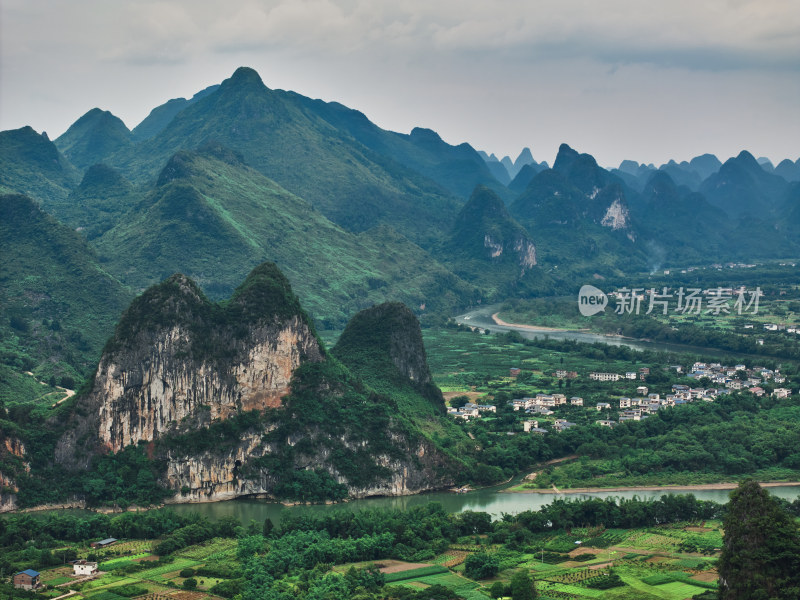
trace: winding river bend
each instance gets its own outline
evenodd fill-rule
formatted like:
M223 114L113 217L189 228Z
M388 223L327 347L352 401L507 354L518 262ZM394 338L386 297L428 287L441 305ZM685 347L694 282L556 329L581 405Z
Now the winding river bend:
M584 343L594 343L598 342L612 345L625 346L638 350L646 350L666 352L702 354L714 356L723 355L750 356L709 348L679 344L639 340L615 336L610 336L582 331L563 330L532 326L523 326L512 324L498 325L491 316L501 310L501 305L490 305L473 310L454 317L456 322L468 326L478 327L494 332L516 331L523 337L529 339L549 337L550 339L565 340L572 340Z

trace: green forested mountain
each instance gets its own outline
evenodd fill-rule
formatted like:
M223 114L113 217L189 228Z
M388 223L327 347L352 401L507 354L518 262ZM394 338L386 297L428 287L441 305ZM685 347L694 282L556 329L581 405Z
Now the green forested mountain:
M93 370L107 336L132 295L124 286L102 268L95 253L80 234L61 224L41 210L32 199L19 195L2 195L0 199L0 299L3 362L21 371L31 370L41 379L69 377L79 381Z
M702 195L687 188L677 186L667 172L661 170L653 172L642 193L641 207L637 214L642 240L651 258L651 267L656 267L655 262L663 262L663 257L669 256L672 260L701 261L710 254L715 256L725 253L733 224L725 212L709 204ZM705 240L702 249L695 243L699 238Z
M292 94L267 88L253 69L240 68L215 91L187 106L157 135L109 159L109 164L121 168L125 174L138 181L154 179L170 156L181 150L193 150L209 142L220 143L242 154L249 165L293 193L302 197L333 221L351 231L360 232L382 223L389 224L415 242L427 242L436 237L438 230L448 225L457 211L458 202L436 183L401 165L375 153L309 109Z
M47 210L63 202L80 179L80 175L73 165L61 155L57 148L44 133L39 134L32 128L27 126L19 129L0 132L0 191L6 193L13 192L27 195L41 202Z
M89 242L83 245L118 282L123 298L178 271L189 274L213 299L225 297L249 270L264 260L275 260L285 272L316 322L338 327L359 310L384 301L402 301L420 315L444 314L479 301L536 295L567 289L586 276L616 276L664 265L789 256L799 251L797 193L777 172L790 175L795 163L784 161L770 174L747 152L721 166L712 154L657 169L629 161L613 173L599 167L594 158L562 144L551 170L524 151L515 162L476 151L467 144L449 145L430 129L415 128L408 135L382 130L357 110L266 87L253 69L241 68L221 84L159 106L131 132L111 113L92 108L54 143L29 127L0 133L0 191L27 194L45 210ZM102 320L88 322L83 334L98 340L109 332L109 323ZM688 177L692 186L707 176L699 194L680 184ZM32 330L21 334L23 345L34 344ZM81 352L69 339L64 351Z
M563 143L553 167L534 176L527 188L510 207L510 213L536 238L540 265L557 269L560 274L603 275L641 269L643 264L640 246L622 183L599 166L590 155L580 154Z
M349 134L356 140L380 156L386 157L435 181L451 193L464 198L468 197L476 185L485 185L503 193L503 187L477 152L468 143L453 146L444 142L434 130L416 127L407 135L384 130L373 123L362 113L334 102L330 103L306 98L297 94L291 94L293 100L325 119L328 123Z
M65 133L55 140L55 144L64 155L76 166L81 169L85 169L97 163L102 162L110 155L121 150L131 144L131 133L122 121L110 112L95 108L85 114L72 125Z
M64 222L82 232L87 239L93 240L120 222L125 214L140 201L142 192L136 188L115 169L104 164L96 164L87 168L80 183L70 194L67 200L59 209L59 216Z
M414 314L402 303L394 302L379 305L359 312L348 323L332 352L338 358L362 379L379 392L394 396L398 400L401 413L411 422L423 427L425 422L445 414L445 407L442 395L433 382L427 363L422 337Z
M772 218L780 200L786 192L787 182L782 177L766 172L749 152L743 150L739 155L726 161L718 171L703 182L700 189L712 205L719 207L735 217L744 216L761 219Z
M210 302L194 282L179 273L148 289L130 304L105 347L95 374L85 392L48 412L31 414L20 427L8 422L0 409L0 430L8 426L20 451L0 464L16 480L4 492L7 502L31 505L77 496L92 504L107 503L138 489L148 503L166 497L207 501L260 493L290 500L319 501L375 494L406 494L451 484L463 460L451 456L433 443L432 434L453 426L445 417L442 395L431 380L417 318L401 304L384 304L357 315L342 341L341 362L327 352L286 278L272 262L256 266L225 302ZM358 372L360 351L386 370L371 370L367 380ZM23 458L30 470L15 468ZM119 488L133 474L136 481Z
M516 286L517 290L543 288L543 281L546 277L538 266L535 242L525 229L511 217L501 198L491 190L483 186L478 186L460 212L451 231L437 250L437 254L450 269L464 280L476 282L488 298L495 298L510 294Z
M165 103L151 110L147 117L131 131L131 137L133 141L137 142L152 138L165 128L177 114L187 106L218 89L219 85L212 85L197 93L189 99L181 98L172 99Z
M157 186L120 223L97 240L97 248L110 270L137 290L180 271L195 279L212 298L225 297L251 268L267 259L279 264L314 317L322 323L339 324L363 307L389 299L399 299L414 306L427 305L427 310L440 310L467 302L472 290L416 245L384 228L355 235L334 224L309 204L244 164L241 156L218 145L206 147L199 152L180 152L171 158L159 176Z

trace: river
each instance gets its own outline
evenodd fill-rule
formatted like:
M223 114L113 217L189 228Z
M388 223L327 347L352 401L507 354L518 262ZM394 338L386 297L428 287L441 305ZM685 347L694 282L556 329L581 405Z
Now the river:
M512 324L500 325L494 322L491 316L501 310L502 305L493 305L479 308L454 317L457 323L469 326L478 327L494 332L516 331L523 337L529 339L548 337L552 339L563 340L572 340L585 343L594 343L598 342L612 345L625 346L638 350L646 350L679 353L687 353L715 356L750 356L717 349L670 343L647 341L580 331L539 328L535 326L521 326Z
M606 498L611 497L628 499L635 496L641 499L656 499L666 493L684 494L691 493L699 499L727 503L730 490L705 490L623 491L571 494L533 493L499 493L506 486L497 486L460 494L445 492L428 493L411 496L371 498L330 505L307 505L285 506L281 504L258 499L239 499L213 503L172 505L172 509L179 513L195 512L214 520L231 516L246 524L253 520L260 523L269 518L277 525L283 512L294 515L317 515L336 510L356 511L366 509L399 509L404 510L431 502L438 502L449 512L459 512L467 510L487 512L496 520L505 513L514 514L528 510L535 510L557 498L566 499ZM791 500L800 497L800 486L778 486L767 489L772 495Z

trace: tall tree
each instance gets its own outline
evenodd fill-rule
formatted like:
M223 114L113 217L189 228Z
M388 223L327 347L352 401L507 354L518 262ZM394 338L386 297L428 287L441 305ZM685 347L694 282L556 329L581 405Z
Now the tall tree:
M732 493L724 523L724 541L722 554L719 561L720 584L719 595L720 600L787 600L800 598L800 537L794 520L755 480L745 480Z
M527 569L522 569L513 575L511 580L512 600L532 600L538 597L534 581L531 577Z

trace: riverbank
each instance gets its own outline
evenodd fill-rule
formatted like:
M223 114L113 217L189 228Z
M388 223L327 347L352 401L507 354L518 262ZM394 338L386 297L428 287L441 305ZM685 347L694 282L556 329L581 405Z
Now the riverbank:
M516 329L521 329L529 331L547 331L567 333L573 333L577 332L582 333L592 333L591 329L587 328L577 329L571 329L557 328L545 326L510 323L499 318L499 311L490 315L495 324L506 327L512 327Z
M617 487L591 487L560 489L552 488L548 489L524 488L516 486L502 490L499 493L522 494L576 494L622 492L655 492L662 491L666 492L683 491L687 492L709 490L731 490L738 487L739 482L723 482L716 483L685 485L647 486ZM777 487L800 487L800 482L783 482L772 481L759 483L763 488Z

